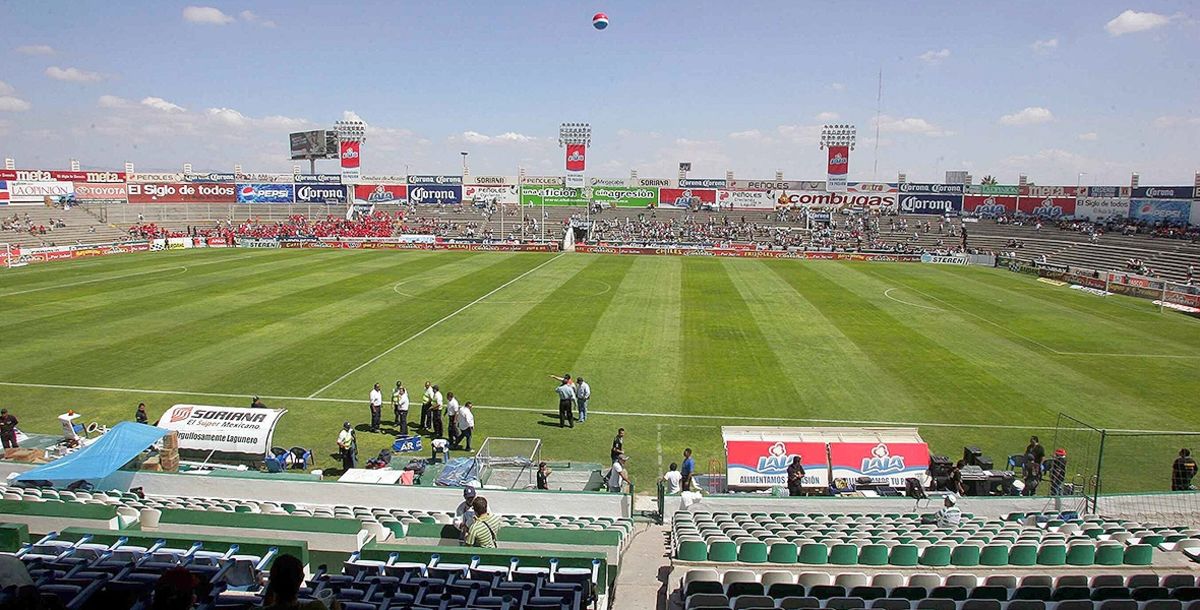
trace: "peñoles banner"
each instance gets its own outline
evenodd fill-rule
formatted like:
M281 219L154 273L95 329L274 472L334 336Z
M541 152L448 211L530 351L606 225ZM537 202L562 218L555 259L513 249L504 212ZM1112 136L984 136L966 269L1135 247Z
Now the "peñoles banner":
M464 199L471 200L477 203L516 204L519 202L519 190L516 185L498 186L494 186L475 184L469 184L464 187Z

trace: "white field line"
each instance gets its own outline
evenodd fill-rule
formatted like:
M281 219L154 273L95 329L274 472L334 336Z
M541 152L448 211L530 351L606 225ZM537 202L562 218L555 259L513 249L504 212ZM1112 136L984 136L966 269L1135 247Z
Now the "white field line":
M165 268L140 272L101 278L97 278L24 290L17 291L0 294L0 298L75 286L139 276L160 273L182 269L185 274L188 270L188 266L175 266ZM189 266L200 266L219 263L251 257L256 254L250 254L209 261L193 263Z
M765 421L797 423L837 424L865 426L960 428L1011 430L1052 430L1056 429L1079 430L1091 430L1091 428L1059 428L1048 426L931 422L914 422L875 420L768 417L758 417ZM88 386L0 381L0 386L29 388L159 395L194 396L215 398L248 399L256 394L254 392L232 393L199 392L184 390L171 390ZM670 419L694 419L745 422L745 416L655 413L593 410L589 407L589 415L596 414L615 417L636 417ZM257 394L261 398L266 400L333 403L362 405L364 401L360 398L328 398L288 396ZM541 413L555 412L557 407L552 404L542 408L490 405L473 405L478 409L516 412ZM1200 436L1200 431L1135 429L1106 429L1111 433L1134 434L1191 435ZM671 427L715 427L689 424L676 424L666 423L661 425Z
M935 307L919 304L892 297L890 293L898 288L893 287L886 290L883 293L885 297L896 302L924 309L936 311L946 311L942 309Z
M561 257L564 253L560 253L554 257L513 278L496 288L447 315L370 359L347 372L309 395L308 398L313 398L362 369L384 357L392 352L473 306L506 287L527 276Z
M1013 335L1038 346L1047 351L1060 356L1106 357L1153 358L1176 359L1200 359L1199 355L1177 354L1112 353L1082 352L1060 351L994 321L917 289L906 286L900 286L901 289L910 290L927 298L944 304L958 312L974 317ZM944 309L934 308L904 301L892 297L887 293L897 288L891 288L883 292L885 296L892 300L912 306L928 309L934 309L945 312Z

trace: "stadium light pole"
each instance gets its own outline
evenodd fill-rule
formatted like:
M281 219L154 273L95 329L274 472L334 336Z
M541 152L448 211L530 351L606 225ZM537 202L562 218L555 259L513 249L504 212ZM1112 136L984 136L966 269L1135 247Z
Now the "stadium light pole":
M468 167L468 157L469 153L466 151L461 151L460 154L462 158L462 175L467 176L469 172Z
M567 122L560 124L559 135L559 142L560 148L569 145L583 145L586 151L591 145L592 128L589 122ZM590 199L585 207L585 221L590 224L590 206L591 202ZM545 214L543 212L543 222L545 218Z
M362 143L365 142L366 123L361 120L339 120L335 122L335 131L340 142L345 141ZM338 152L339 163L340 165L340 151ZM316 173L314 168L311 173ZM314 163L310 158L310 164Z

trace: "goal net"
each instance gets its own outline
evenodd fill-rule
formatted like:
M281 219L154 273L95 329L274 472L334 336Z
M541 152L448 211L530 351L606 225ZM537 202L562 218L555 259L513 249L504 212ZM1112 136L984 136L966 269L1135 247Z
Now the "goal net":
M27 264L27 260L20 256L20 247L5 243L0 245L0 257L2 257L2 261L5 268L11 268L24 266Z
M475 457L480 467L480 479L485 485L520 489L534 486L537 466L541 459L541 439L524 438L488 437L480 447Z

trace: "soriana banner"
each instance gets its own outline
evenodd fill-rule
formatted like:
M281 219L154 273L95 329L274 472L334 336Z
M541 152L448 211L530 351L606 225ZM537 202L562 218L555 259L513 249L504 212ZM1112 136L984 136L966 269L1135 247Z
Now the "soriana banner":
M354 202L360 204L370 203L391 204L403 203L407 201L408 193L408 188L406 184L358 184L353 186L354 192Z
M1048 219L1055 219L1075 216L1076 198L1072 196L1064 197L1033 197L1021 196L1018 203L1019 211L1028 215ZM1060 187L1046 187L1050 188L1062 188Z
M151 183L128 183L127 190L129 203L141 204L152 203L232 203L236 201L234 184L186 183Z
M464 199L471 200L478 203L515 204L519 203L519 190L516 185L496 186L474 184L464 185Z
M360 162L361 142L357 141L340 141L340 157L343 182L357 182L361 177Z
M287 411L282 409L240 408L177 404L168 409L161 417L156 426L178 432L179 448L185 450L212 451L258 455L265 455L271 450L273 433L280 419Z
M963 211L969 214L974 214L981 217L992 218L1002 216L1013 215L1017 210L1018 197L1012 196L985 195L966 195L963 199Z
M127 188L125 183L102 183L74 182L74 190L76 199L80 201L103 203L127 203Z
M717 198L717 189L691 188L661 188L659 192L659 207L667 207L693 209L706 205L715 207Z
M848 159L850 150L848 145L828 146L828 155L827 184L826 189L831 192L842 192L847 189Z
M833 479L844 478L852 481L860 477L869 477L873 481L884 482L894 487L904 488L906 478L917 478L923 480L927 477L930 454L926 443L853 443L839 442L830 444L830 461Z
M770 191L759 191L717 190L718 207L724 209L746 209L750 210L759 209L774 209L777 204L775 199Z
M586 146L582 144L566 144L566 158L565 162L566 170L570 172L581 172L585 171L586 152Z
M649 187L591 187L591 199L596 202L607 203L615 207L636 207L645 208L655 206L659 200L658 189Z
M753 488L765 488L787 485L787 468L798 455L806 473L802 483L806 486L828 486L826 454L826 444L822 442L804 442L781 440L726 440L728 486L732 487Z

